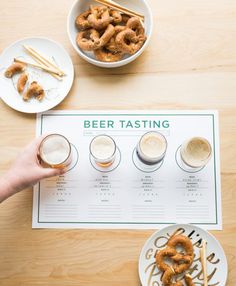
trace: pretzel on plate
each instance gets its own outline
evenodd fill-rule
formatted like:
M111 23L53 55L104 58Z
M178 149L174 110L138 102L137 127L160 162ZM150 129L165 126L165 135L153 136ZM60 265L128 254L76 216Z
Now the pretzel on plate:
M173 282L175 276L183 273L189 269L193 261L194 257L194 253L193 246L189 238L185 236L181 235L177 235L171 237L167 243L166 247L158 252L157 253L155 258L157 267L162 271L163 271L162 282L164 286L183 286L183 283L180 281ZM185 277L185 282L187 286L195 286L190 275L186 273ZM178 247L181 247L181 252L180 252ZM168 262L165 260L168 259Z

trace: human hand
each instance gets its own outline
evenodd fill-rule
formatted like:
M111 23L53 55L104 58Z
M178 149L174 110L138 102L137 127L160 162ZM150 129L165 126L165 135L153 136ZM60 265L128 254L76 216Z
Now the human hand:
M64 169L45 168L40 165L38 157L38 150L41 143L45 136L41 136L30 143L20 154L13 164L10 169L0 181L0 202L12 195L26 188L34 185L41 180L45 178L56 176L64 174L66 170Z

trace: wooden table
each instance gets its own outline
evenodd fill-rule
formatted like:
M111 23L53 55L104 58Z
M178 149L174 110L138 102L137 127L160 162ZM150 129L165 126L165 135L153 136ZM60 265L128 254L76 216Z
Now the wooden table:
M220 117L221 163L224 231L213 232L225 249L229 264L229 273L228 286L236 286L236 216L235 212L236 202L236 22L236 0L230 0L148 0L154 14L155 30L150 45L144 54L135 62L126 67L110 70L97 68L80 59L70 44L66 31L66 17L73 0L24 0L0 1L1 20L0 31L0 47L1 51L12 42L20 38L40 35L51 38L63 44L71 56L75 66L76 76L72 90L66 100L56 109L219 109ZM89 286L119 286L124 285L135 286L140 285L137 268L138 258L142 246L153 231L53 230L31 230L32 190L28 189L9 199L0 206L0 286L64 285ZM35 116L22 114L10 109L1 100L0 105L1 112L0 127L0 175L4 174L20 150L35 136Z

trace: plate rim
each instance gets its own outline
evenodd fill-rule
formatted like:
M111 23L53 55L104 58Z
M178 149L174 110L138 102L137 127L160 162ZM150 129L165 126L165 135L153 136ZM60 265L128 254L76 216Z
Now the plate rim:
M168 228L175 227L179 228L180 227L189 227L193 228L198 229L204 232L212 238L215 242L222 252L224 256L225 262L226 272L225 281L222 282L225 283L221 286L225 286L227 282L228 274L228 263L226 255L224 250L221 244L220 243L213 234L212 235L209 231L202 228L193 224L192 224L176 223L178 224L169 225L165 227L155 231L145 242L140 252L138 264L138 272L140 281L142 286L146 286L148 285L144 285L142 280L141 273L141 257L143 254L145 246L149 244L158 233Z
M15 45L23 41L28 40L41 40L50 42L57 46L59 46L61 50L67 54L70 66L71 66L72 70L72 72L71 81L69 85L69 89L67 93L61 98L61 100L51 107L49 108L41 109L37 111L33 110L32 111L28 110L27 111L20 108L16 108L8 104L8 103L2 95L0 95L0 99L8 106L12 109L22 113L29 114L35 114L44 112L50 110L60 104L68 95L73 85L74 80L75 76L75 72L74 65L71 58L69 54L62 44L54 40L47 37L41 36L36 36L34 37L24 37L13 42L11 44L4 48L0 55L0 58L3 57L6 52Z

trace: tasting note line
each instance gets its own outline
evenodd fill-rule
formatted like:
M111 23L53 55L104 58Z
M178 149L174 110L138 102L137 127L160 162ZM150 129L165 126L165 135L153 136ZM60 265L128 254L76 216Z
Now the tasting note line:
M215 197L215 222L208 223L198 222L191 222L191 224L200 225L218 225L218 210L217 193L216 170L216 159L215 136L215 114L205 113L204 114L198 113L182 113L170 114L166 113L166 114L153 113L149 114L139 113L128 114L124 113L120 114L106 114L100 113L96 114L82 113L78 114L74 113L65 113L61 114L57 113L57 114L40 114L41 119L41 123L40 128L41 136L43 133L43 123L44 117L51 117L70 116L68 117L75 116L79 117L84 116L92 116L96 117L101 116L108 116L108 117L112 116L116 117L123 116L128 116L132 117L137 116L166 116L191 116L212 117L212 131L214 150L213 154L214 160L214 169ZM49 223L56 224L95 224L102 225L100 224L119 225L160 225L173 224L176 222L105 222L99 221L100 222L93 221L95 222L89 221L75 221L71 222L65 221L66 222L59 221L61 222L53 221L49 222L49 221L45 222L39 220L40 214L40 197L41 185L39 182L38 193L38 206L37 219L38 223L47 224L51 224Z

